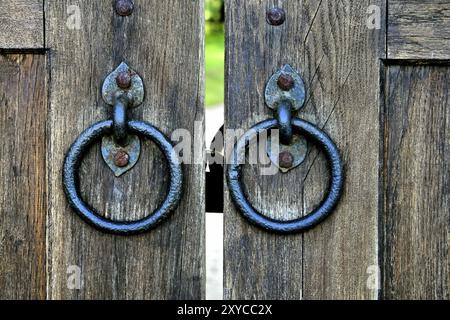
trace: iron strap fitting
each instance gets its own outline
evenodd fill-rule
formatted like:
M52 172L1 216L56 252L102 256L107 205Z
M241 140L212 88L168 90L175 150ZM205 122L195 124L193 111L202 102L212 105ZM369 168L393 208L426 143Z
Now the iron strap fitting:
M267 106L274 111L274 117L278 122L278 126L280 137L280 144L278 150L273 150L269 139L267 146L267 153L272 162L284 173L288 172L301 164L305 160L307 152L307 140L302 136L294 133L292 124L292 120L298 111L303 107L305 100L305 87L302 79L298 73L289 65L284 65L281 70L277 71L270 79L266 85L265 98Z
M170 141L162 132L152 125L143 121L128 120L127 115L128 109L138 107L144 101L144 87L142 79L137 73L130 69L126 63L121 63L113 72L108 75L103 84L102 91L102 97L107 104L113 106L112 119L99 122L92 125L79 135L66 154L63 170L63 184L65 193L69 203L76 213L83 219L101 231L123 235L129 235L144 232L154 228L167 218L177 207L182 197L183 181L183 172L180 160ZM79 188L79 171L80 165L89 148L101 139L101 152L104 160L114 173L117 178L132 168L137 163L141 150L140 137L152 140L162 152L168 164L170 181L165 198L158 208L144 218L134 221L117 221L106 218L98 213L86 202L82 199Z
M101 150L103 158L106 163L117 177L122 175L134 167L139 158L141 150L141 144L138 136L129 134L127 126L128 121L127 116L128 109L137 107L142 104L144 97L144 87L142 79L136 72L129 68L127 64L122 62L114 71L107 76L103 84L102 91L103 100L109 105L113 106L113 134L102 138Z

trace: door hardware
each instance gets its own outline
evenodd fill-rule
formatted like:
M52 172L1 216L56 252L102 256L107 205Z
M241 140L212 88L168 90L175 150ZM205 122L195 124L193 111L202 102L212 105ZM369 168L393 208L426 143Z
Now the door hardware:
M291 66L285 65L282 69L274 74L266 85L265 97L267 106L274 110L275 118L263 121L255 125L239 139L231 153L227 169L227 180L233 202L242 215L252 223L266 230L279 233L292 233L305 231L317 225L331 214L340 199L343 187L344 175L342 163L338 148L327 134L310 122L292 116L303 106L305 99L305 90L303 82L299 74L293 70ZM271 129L280 129L280 154L272 155L270 143L268 147L269 155L272 161L280 168L281 172L287 172L288 167L292 168L302 162L306 154L306 140L312 142L324 152L329 163L331 172L331 180L328 192L325 198L319 206L306 216L288 221L275 220L266 216L253 207L246 197L241 181L242 173L242 166L249 143L261 133Z
M289 171L300 165L305 160L307 153L307 140L301 135L293 134L291 122L293 113L301 109L305 101L305 88L304 83L299 74L292 69L289 65L285 65L282 69L278 71L271 77L266 86L265 93L266 106L275 111L279 124L280 141L279 150L272 150L271 139L268 139L266 147L268 156L273 163L284 173Z
M274 26L278 26L282 25L285 21L286 15L284 9L276 7L275 7L268 10L266 15L266 19L269 24Z
M114 106L113 119L98 122L84 131L71 146L65 158L63 170L63 180L64 190L69 203L78 215L93 226L105 232L123 235L128 235L147 231L155 227L165 219L176 209L182 196L183 174L180 161L169 139L159 130L146 122L127 119L127 108L136 107L142 103L144 98L144 89L142 79L124 63L121 63L118 68L109 75L105 80L102 91L105 102ZM96 212L81 198L79 190L79 177L78 172L81 162L89 148L102 138L102 156L117 177L131 169L139 158L140 148L139 136L152 140L160 149L168 162L170 181L166 196L159 208L145 218L135 221L115 221L102 217ZM129 74L130 81L129 86L123 84L123 79L127 78L124 72Z
M115 5L115 10L118 15L123 16L128 16L132 14L134 9L134 4L132 0L116 0Z
M118 177L132 169L139 159L141 148L139 136L127 134L126 123L127 108L135 108L142 104L145 92L143 82L140 76L134 71L129 68L126 63L121 63L114 71L107 76L103 84L102 91L103 100L109 105L113 106L114 130L114 135L106 135L102 138L101 149L102 155L104 160L114 173Z

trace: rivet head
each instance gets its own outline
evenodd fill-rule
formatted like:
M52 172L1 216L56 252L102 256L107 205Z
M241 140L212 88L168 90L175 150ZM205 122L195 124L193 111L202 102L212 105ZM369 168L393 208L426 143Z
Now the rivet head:
M115 7L116 13L121 16L128 16L132 14L134 7L133 1L131 0L116 0Z
M284 91L288 91L292 89L293 88L295 83L294 79L291 75L282 73L279 77L277 81L277 83L278 87Z
M266 17L267 21L270 25L277 26L282 25L285 21L286 16L285 11L281 8L276 7L268 10L267 13Z
M130 157L129 156L125 151L119 151L114 154L114 164L118 167L123 167L128 166Z
M279 154L279 166L282 168L287 168L285 169L292 167L294 160L294 158L292 154L291 153L287 151L284 151Z
M129 72L121 72L117 75L116 80L116 82L118 86L122 89L128 89L131 85L131 76Z

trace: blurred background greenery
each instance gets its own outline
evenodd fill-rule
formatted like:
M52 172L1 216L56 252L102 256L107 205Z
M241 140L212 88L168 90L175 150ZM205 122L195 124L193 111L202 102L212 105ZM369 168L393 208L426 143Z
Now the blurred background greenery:
M205 118L205 141L208 147L219 129L223 124L224 112L223 108L224 98L224 59L225 53L224 46L224 5L223 0L205 0L206 37L205 42L205 65L206 80L205 84L206 90L205 103L206 107ZM222 271L223 267L223 215L218 213L212 213L206 212L206 252L207 257L206 262L206 298L210 300L222 299L223 287L223 275Z
M205 0L206 33L205 48L206 72L206 84L205 82L206 92L205 101L206 107L222 105L224 100L224 58L225 54L224 47L224 4L223 0Z

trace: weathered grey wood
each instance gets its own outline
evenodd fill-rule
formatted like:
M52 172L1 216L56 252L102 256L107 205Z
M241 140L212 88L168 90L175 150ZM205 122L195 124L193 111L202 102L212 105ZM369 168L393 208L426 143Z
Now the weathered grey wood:
M0 16L0 49L39 49L44 48L44 19L43 0L2 0L0 3L0 12L2 13Z
M450 59L450 0L389 0L388 33L388 58L397 59Z
M287 1L282 3L287 16L285 24L278 27L268 25L265 19L266 9L282 4L280 1L246 1L228 0L227 5L227 63L226 124L228 128L248 128L260 121L272 117L270 110L264 106L264 86L269 77L285 63L289 63L301 72L306 84L308 102L298 116L312 121L329 134L341 149L346 171L345 190L340 204L332 216L315 229L302 235L287 236L273 235L251 226L239 216L228 196L225 201L225 298L295 299L304 298L376 298L377 289L367 287L368 267L377 265L378 166L379 158L379 58L384 56L385 30L368 29L368 5L379 5L383 28L385 1ZM325 191L329 175L324 157L314 147L310 147L310 154L302 166L285 175L259 176L259 167L245 165L244 178L246 189L253 204L276 218L291 219L309 213L320 201Z
M47 86L46 57L42 55L19 55L0 55L0 135L2 139L0 146L0 299L45 299L46 291L45 257L46 253L45 243L46 209L46 160L45 155L46 143L45 132L47 111Z
M386 75L385 143L385 154L383 175L385 186L384 192L385 210L383 217L384 242L382 246L384 256L383 297L389 299L449 299L448 239L449 225L449 168L448 137L450 108L448 96L449 92L450 70L448 66L389 66Z
M121 61L125 61L142 76L146 89L145 103L130 114L133 118L148 121L169 135L176 129L183 128L194 134L194 120L199 122L197 137L202 142L203 99L203 1L160 1L136 0L134 13L128 17L121 17L115 14L111 0L95 1L86 0L75 2L80 6L81 18L80 30L66 29L66 8L74 2L68 1L48 1L46 12L47 37L51 53L50 123L51 127L49 158L50 207L48 228L49 298L98 298L191 299L204 297L204 171L202 165L185 165L185 185L182 203L170 220L151 232L139 236L123 237L104 234L87 225L68 207L61 185L61 170L64 156L69 146L81 132L96 121L110 117L111 107L105 105L100 93L103 80ZM168 174L164 158L152 142L145 141L139 164L123 177L116 179L101 158L98 143L87 156L81 168L81 186L84 197L95 208L115 220L136 219L149 214L164 197ZM67 286L67 270L71 265L80 266L83 284L81 290L70 290Z

